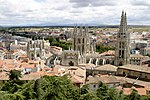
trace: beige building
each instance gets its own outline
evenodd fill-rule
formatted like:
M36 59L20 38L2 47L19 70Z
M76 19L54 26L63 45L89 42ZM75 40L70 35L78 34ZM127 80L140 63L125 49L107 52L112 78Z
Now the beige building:
M118 67L117 71L117 75L121 75L121 76L134 78L138 80L138 79L147 80L145 81L150 81L150 67L142 66L128 64L127 65L121 66Z
M94 75L101 74L106 75L107 74L111 75L115 75L117 71L117 68L119 67L109 64L105 64L105 65L93 67L91 69L87 69L87 75Z
M150 55L150 47L148 47L140 49L141 54L146 55Z
M17 40L15 40L15 42L10 44L10 50L20 50L27 51L27 42L19 42L19 44Z
M130 57L130 64L137 65L142 65L142 62L149 59L149 57L148 56L144 56L140 54L131 54Z

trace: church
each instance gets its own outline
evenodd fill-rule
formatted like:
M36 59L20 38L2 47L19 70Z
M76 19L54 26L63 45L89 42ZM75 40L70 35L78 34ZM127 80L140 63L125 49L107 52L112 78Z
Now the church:
M71 50L67 50L63 51L62 56L62 62L61 64L65 66L76 66L80 64L92 64L90 63L97 65L95 66L99 65L110 64L114 65L119 66L127 64L131 63L130 62L130 33L128 33L127 21L126 14L127 13L122 12L120 24L119 31L117 35L117 43L115 47L116 47L115 51L115 54L113 54L114 52L113 51L107 51L111 53L105 55L104 53L100 54L97 52L96 51L96 39L92 39L89 33L88 32L88 28L86 27L74 27L73 35L72 46Z

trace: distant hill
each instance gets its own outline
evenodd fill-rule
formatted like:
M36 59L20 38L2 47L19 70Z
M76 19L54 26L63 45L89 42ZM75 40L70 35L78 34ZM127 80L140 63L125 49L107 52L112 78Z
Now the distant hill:
M54 28L61 27L59 28L68 27L74 27L75 25L80 26L97 27L95 28L117 28L120 26L118 25L100 25L96 24L98 25L94 24L57 24L45 23L43 24L30 25L16 26L0 26L0 28L36 28L51 27L56 27ZM149 29L150 25L128 25L129 27L136 28L144 28L148 27Z

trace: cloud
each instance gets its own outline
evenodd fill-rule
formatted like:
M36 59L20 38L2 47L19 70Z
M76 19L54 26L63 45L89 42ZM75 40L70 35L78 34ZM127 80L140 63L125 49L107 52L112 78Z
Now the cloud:
M113 6L118 5L116 4L118 3L113 0L70 0L70 3L72 3L72 5L74 8L83 7L94 6L92 7L99 6Z
M115 24L119 24L122 9L123 11L124 9L127 13L128 21L129 24L150 24L150 6L149 8L150 1L146 0L0 0L0 26L2 25L6 26L7 25L12 25L16 26L21 25L32 25L41 24L43 25L44 23L48 24L61 24L59 25L66 24L76 24L80 23L85 24L99 24L97 25L106 24L110 25Z
M132 0L131 0L131 4L135 6L150 6L150 1L148 0L134 0L136 1Z

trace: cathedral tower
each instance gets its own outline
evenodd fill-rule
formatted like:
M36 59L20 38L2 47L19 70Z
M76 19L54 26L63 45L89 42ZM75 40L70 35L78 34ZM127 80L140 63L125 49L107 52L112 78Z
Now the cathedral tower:
M27 55L29 59L34 60L36 60L39 56L39 58L43 58L45 54L44 51L45 53L44 46L44 40L36 40L32 41L32 40L28 42L27 47Z
M127 24L126 13L122 12L121 20L118 34L117 35L117 41L115 53L115 65L117 66L126 65L124 64L129 64L130 58L130 34L128 32Z
M86 55L87 53L91 53L90 44L91 46L90 41L90 39L88 31L88 29L89 28L80 26L79 29L76 25L74 28L73 37L72 46L72 50L77 51L79 54L79 63L86 63Z
M80 28L77 28L77 26L75 26L73 34L73 45L72 46L74 47L72 47L74 51L79 51L80 55L83 55L89 52L90 46L90 42L89 38L88 29L89 28L80 26Z

